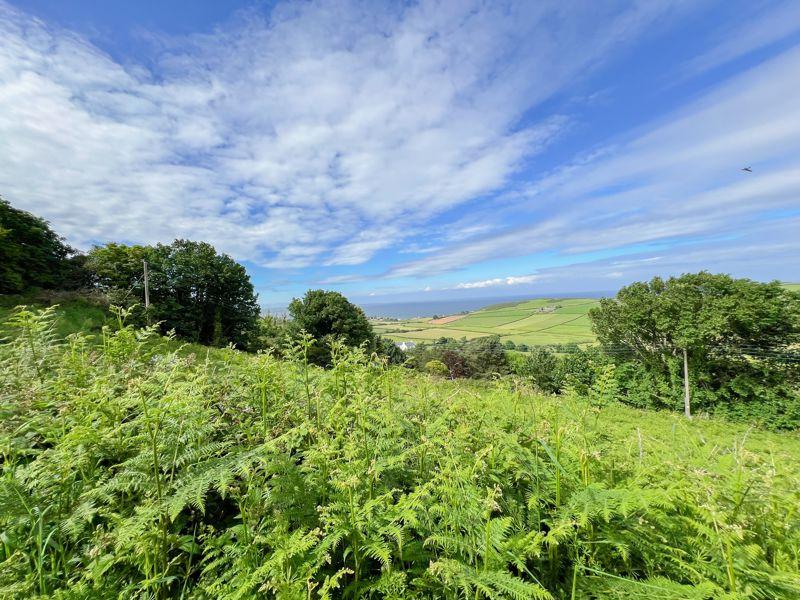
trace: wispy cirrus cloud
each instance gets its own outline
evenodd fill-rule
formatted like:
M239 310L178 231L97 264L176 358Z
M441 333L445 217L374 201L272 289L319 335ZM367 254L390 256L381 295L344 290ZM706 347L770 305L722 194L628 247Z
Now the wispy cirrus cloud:
M698 99L637 132L634 136L591 152L507 194L511 199L506 207L485 212L485 222L498 224L488 235L480 235L418 259L391 267L384 276L418 277L448 272L488 260L533 254L546 250L572 255L650 243L679 243L742 236L771 226L776 214L800 210L800 104L795 101L800 89L800 47L795 47L748 71L719 84ZM770 230L787 239L797 233L785 227ZM786 262L786 277L794 276L792 262ZM715 268L711 253L705 268ZM740 168L752 164L753 173L743 172Z
M381 250L396 246L430 217L504 186L525 159L547 147L569 122L564 115L546 114L531 121L521 117L592 69L674 8L671 2L570 6L559 3L422 2L410 6L332 1L278 4L270 13L247 11L208 34L175 39L152 34L153 51L149 61L120 63L81 37L0 2L0 189L13 203L46 216L78 246L110 240L153 242L185 237L206 239L235 257L278 269L362 264Z
M735 13L739 18L733 23L718 32L718 40L706 51L690 60L683 68L685 75L694 75L707 70L715 68L740 58L750 53L781 41L800 32L800 4L793 0L784 0L770 4L752 4L748 6L739 6L734 9Z

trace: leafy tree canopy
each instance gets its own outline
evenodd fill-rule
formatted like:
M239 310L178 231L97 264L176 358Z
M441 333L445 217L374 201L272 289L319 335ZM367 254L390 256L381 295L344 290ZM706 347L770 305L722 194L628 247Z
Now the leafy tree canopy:
M180 337L205 344L222 345L230 342L245 349L253 345L258 331L259 308L255 292L244 267L225 254L218 254L210 244L185 240L177 240L169 245L159 244L153 247L112 244L95 248L90 253L90 265L96 273L101 286L128 304L141 303L143 298L143 260L147 261L149 269L150 320L161 322L164 331L174 330Z
M70 286L73 276L73 265L69 259L77 252L64 243L61 237L53 231L45 220L30 213L15 208L7 201L0 197L0 293L19 293L30 287L36 287L48 289Z
M590 310L594 331L603 345L618 348L624 348L644 358L685 348L695 351L715 349L734 352L743 347L769 349L794 343L800 333L800 298L776 282L765 284L746 279L735 279L729 276L701 272L671 278L665 281L657 277L648 282L635 283L621 289L615 299L601 299L599 307Z
M313 336L318 342L313 351L312 360L319 364L327 364L330 357L328 343L329 338L343 339L348 346L354 347L366 343L372 346L375 340L373 329L362 309L348 301L343 295L337 292L321 290L308 290L302 299L293 299L289 306L289 312L297 330L304 330Z
M425 371L430 374L444 377L449 376L450 372L448 367L444 363L439 360L434 359L429 361L425 364Z
M679 356L686 351L690 368L690 381L702 407L710 408L719 403L739 404L734 410L752 415L768 404L779 407L774 413L793 411L791 407L797 404L796 395L788 386L797 379L797 365L784 359L800 338L800 296L784 288L777 282L764 284L747 279L735 279L727 275L700 272L667 279L655 278L648 282L635 283L621 289L615 299L604 299L589 314L595 332L604 348L620 362L630 361L620 372L628 375L627 390L643 397L657 396L663 405L674 407L680 394L682 379Z
M440 338L430 344L420 344L408 353L410 357L409 366L422 370L426 370L426 365L433 360L441 362L448 367L450 376L454 378L472 377L477 378L491 378L498 374L508 374L510 370L506 350L499 338L494 335L468 341L464 340L458 341L451 338Z

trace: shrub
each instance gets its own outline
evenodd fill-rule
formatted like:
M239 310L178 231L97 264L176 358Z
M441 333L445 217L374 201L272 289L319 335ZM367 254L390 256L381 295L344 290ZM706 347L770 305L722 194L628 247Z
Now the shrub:
M557 393L561 391L565 383L564 371L562 364L553 352L545 348L535 347L526 357L519 362L516 368L516 372L530 381L536 388L545 393Z
M434 359L427 362L425 366L425 371L430 374L438 376L446 377L450 375L450 371L448 367L443 362Z

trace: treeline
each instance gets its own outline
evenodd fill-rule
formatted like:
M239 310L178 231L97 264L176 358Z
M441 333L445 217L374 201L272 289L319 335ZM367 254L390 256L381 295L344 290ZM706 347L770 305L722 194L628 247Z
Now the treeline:
M402 362L402 353L394 344L375 335L365 313L339 293L312 289L301 299L294 299L289 308L290 318L261 314L257 295L245 268L207 243L179 239L170 244L134 245L111 243L95 247L85 254L72 248L41 218L13 207L0 198L0 294L25 294L35 289L99 291L109 304L125 308L130 323L137 326L157 324L163 334L171 333L184 340L214 346L232 345L243 350L282 350L305 334L313 337L309 360L320 365L330 364L331 340L340 339L352 347L361 346L387 357L390 362ZM145 263L148 269L149 308L145 309Z
M0 293L20 293L32 288L99 290L112 304L127 308L135 325L158 324L162 333L172 332L184 340L219 346L231 344L240 349L283 351L302 338L312 337L307 360L324 367L332 363L331 349L334 339L375 352L392 362L436 375L454 378L491 378L513 374L527 379L542 391L559 394L572 390L584 393L603 377L619 399L634 406L719 414L734 419L759 422L771 427L788 429L800 427L800 297L777 282L763 283L704 272L631 284L621 289L615 299L606 298L588 314L600 345L593 347L562 346L529 348L489 337L472 340L443 338L404 354L390 341L376 336L364 312L339 293L313 289L289 305L289 318L260 314L256 293L244 267L206 243L183 240L152 246L105 244L82 254L69 247L43 220L0 200ZM149 264L150 308L145 312L143 264ZM528 350L524 355L507 351Z

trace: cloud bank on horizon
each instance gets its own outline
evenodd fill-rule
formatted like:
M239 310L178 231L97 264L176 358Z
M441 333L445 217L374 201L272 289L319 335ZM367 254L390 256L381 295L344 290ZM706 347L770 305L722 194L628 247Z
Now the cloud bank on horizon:
M526 292L608 290L633 279L705 268L758 278L800 279L800 5L794 1L758 3L645 1L576 3L472 2L367 3L338 1L246 6L187 35L130 25L130 37L102 35L102 21L78 29L46 11L0 2L0 193L15 205L44 216L73 244L83 248L109 241L155 244L179 237L206 240L248 265L264 300L279 302L310 287L333 287L353 296L452 293L520 294Z

